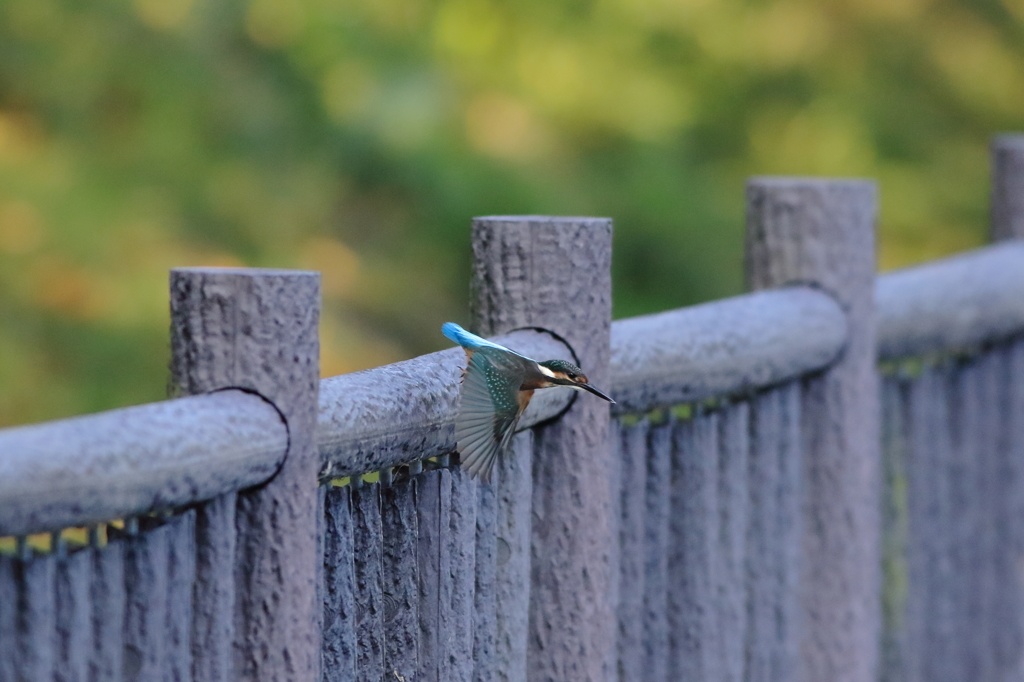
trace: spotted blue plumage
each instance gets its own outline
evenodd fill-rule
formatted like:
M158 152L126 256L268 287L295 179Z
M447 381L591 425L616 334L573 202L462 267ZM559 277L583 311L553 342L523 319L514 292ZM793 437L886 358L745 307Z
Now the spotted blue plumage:
M463 469L474 476L478 476L488 482L495 462L508 447L522 411L519 399L519 390L524 378L529 374L534 361L511 350L468 332L458 325L450 322L443 325L441 332L467 350L468 361L461 392L461 403L455 426L457 444Z

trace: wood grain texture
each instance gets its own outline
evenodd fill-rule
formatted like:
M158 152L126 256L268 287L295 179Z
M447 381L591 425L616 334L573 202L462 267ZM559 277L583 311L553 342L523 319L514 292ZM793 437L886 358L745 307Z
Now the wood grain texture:
M394 679L415 679L418 669L418 648L420 627L418 610L419 600L418 584L419 578L417 555L418 525L415 494L417 481L409 478L381 487L382 572L383 586L385 650L385 680L389 675Z
M169 608L169 557L170 527L143 523L148 517L140 520L140 533L124 538L124 576L126 592L125 640L123 676L126 682L142 682L161 678L168 665L168 641L166 628Z
M475 554L474 567L475 577L473 611L473 682L491 682L498 679L496 667L496 584L497 535L496 528L496 497L494 485L478 485L476 487L475 530Z
M237 538L235 523L237 495L233 491L200 506L196 511L195 533L196 553L195 583L193 599L194 610L191 637L193 676L194 682L229 682L234 679L233 645L235 638L234 614L236 601L234 571Z
M805 621L798 679L844 682L874 682L878 672L880 629L880 473L879 388L876 375L875 258L876 187L868 181L779 178L755 178L747 184L747 229L746 274L752 289L809 283L834 297L847 316L848 341L842 357L821 375L806 380L803 405L805 501L801 600Z
M192 639L192 629L194 618L193 599L195 590L197 560L196 549L196 510L188 510L168 520L168 598L167 619L163 633L167 642L167 663L162 675L169 682L193 682Z
M456 468L451 470L451 500L448 535L451 579L451 618L449 626L449 662L448 679L452 682L472 682L474 669L473 652L474 645L473 622L475 590L477 482L466 473Z
M383 567L379 488L377 483L362 485L351 490L351 497L354 570L356 669L356 682L376 682L384 678L385 632L384 625L385 606L383 591L382 571Z
M91 645L89 661L89 679L119 682L123 679L124 657L126 649L125 630L125 620L127 597L125 586L125 554L126 542L122 539L112 539L105 547L83 550L90 553L93 566L90 588L91 610Z
M747 529L747 614L745 654L745 679L749 682L786 682L795 679L801 638L801 620L799 591L802 526L802 475L800 419L800 382L793 383L753 397L750 411L750 432L751 444L748 474L750 493L750 522Z
M645 534L648 421L644 419L631 426L621 426L619 420L612 421L612 436L615 440L615 452L621 464L620 482L620 549L619 602L617 608L618 628L617 632L618 680L622 682L644 679L645 659L644 654Z
M328 488L325 494L324 551L324 585L323 648L324 682L347 682L356 679L357 637L356 578L354 561L353 524L353 512L351 506L351 486Z
M532 545L527 678L534 681L571 679L584 682L615 678L615 618L618 568L617 467L610 454L608 404L590 396L580 396L557 422L540 430L534 450L532 505ZM473 224L472 320L476 331L486 336L531 326L548 330L567 342L581 367L597 388L609 383L611 295L611 220L596 218L558 218L542 216L480 217Z
M1017 238L1024 238L1024 135L999 135L993 139L990 150L992 179L991 214L991 241L1000 241Z
M89 651L91 647L91 613L90 584L92 577L92 558L89 549L83 549L64 556L58 556L56 571L55 600L56 604L56 666L54 678L59 682L86 682L88 678Z
M266 484L239 494L237 508L235 647L234 673L239 680L275 680L316 679L320 673L320 619L316 583L317 561L317 477L320 461L314 438L317 419L319 380L318 320L320 307L319 273L247 269L183 268L171 272L172 381L177 393L194 394L230 387L253 391L274 405L288 424L289 451L277 474Z

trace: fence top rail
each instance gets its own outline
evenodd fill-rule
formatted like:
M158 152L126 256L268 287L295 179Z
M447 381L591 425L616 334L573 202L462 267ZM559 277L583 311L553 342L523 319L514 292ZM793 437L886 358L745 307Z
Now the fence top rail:
M81 525L195 503L267 480L284 459L288 432L275 409L258 397L238 391L226 391L37 425L0 430L0 535L16 535ZM702 305L617 321L612 326L610 391L619 413L636 412L768 387L825 367L841 353L846 337L846 316L832 298L808 287L794 287L748 294ZM354 475L444 454L455 449L454 424L464 354L455 348L390 365L321 381L317 441L324 477ZM1024 331L1024 242L1009 242L881 276L877 285L880 359L891 359L970 347ZM572 358L572 350L551 335L524 329L496 341L537 359ZM539 390L520 424L524 429L558 416L574 398L572 390Z
M743 295L711 303L617 321L612 325L611 390L617 412L634 412L749 391L784 382L826 366L838 356L845 344L847 333L845 314L830 296L808 287L792 287Z
M259 397L236 389L204 395L175 399L96 414L0 431L0 536L28 534L90 524L192 504L266 481L276 471L287 452L288 432L276 409Z
M985 247L937 261L892 272L878 278L876 293L878 313L878 354L880 359L888 360L967 348L1008 337L1024 330L1024 242L1018 240Z

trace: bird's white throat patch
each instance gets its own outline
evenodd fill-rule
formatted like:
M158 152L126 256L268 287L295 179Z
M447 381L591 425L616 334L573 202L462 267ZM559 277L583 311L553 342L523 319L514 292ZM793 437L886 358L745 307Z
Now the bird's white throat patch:
M550 378L555 378L555 375L553 371L543 365L538 364L539 370L540 368L541 373Z

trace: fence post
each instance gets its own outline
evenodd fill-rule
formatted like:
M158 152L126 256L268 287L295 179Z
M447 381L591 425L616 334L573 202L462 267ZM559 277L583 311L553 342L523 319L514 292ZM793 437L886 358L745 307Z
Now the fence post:
M1024 238L1024 134L1006 134L997 136L993 140L991 146L992 189L991 204L991 238L993 242L1014 238Z
M608 681L614 678L618 545L616 466L609 440L609 408L604 402L584 394L554 423L538 430L533 451L532 472L525 470L526 485L510 496L503 493L508 471L525 463L510 461L500 475L497 501L499 522L503 514L521 519L530 540L531 556L516 556L516 546L509 564L519 561L520 571L529 571L529 580L517 597L529 601L528 632L499 633L499 637L513 635L525 655L524 668L506 671L510 679L594 681ZM581 366L596 386L606 389L609 379L611 296L610 270L612 225L610 219L514 216L478 218L473 223L473 321L480 333L490 335L527 327L543 328L563 338L574 351ZM499 573L502 551L499 535Z
M794 679L842 682L874 682L878 670L880 623L880 478L879 389L876 376L875 259L876 185L870 181L787 178L753 178L747 185L746 275L751 290L806 283L831 294L847 314L849 336L843 356L827 370L804 381L802 403L804 513L799 596L801 614L798 671Z
M237 494L209 503L197 522L198 551L193 638L195 679L282 681L319 679L320 666L320 605L316 599L318 453L314 442L319 390L318 318L320 306L319 273L253 269L183 268L171 271L172 393L195 394L231 387L254 391L272 403L287 422L290 449L280 471L265 484Z

